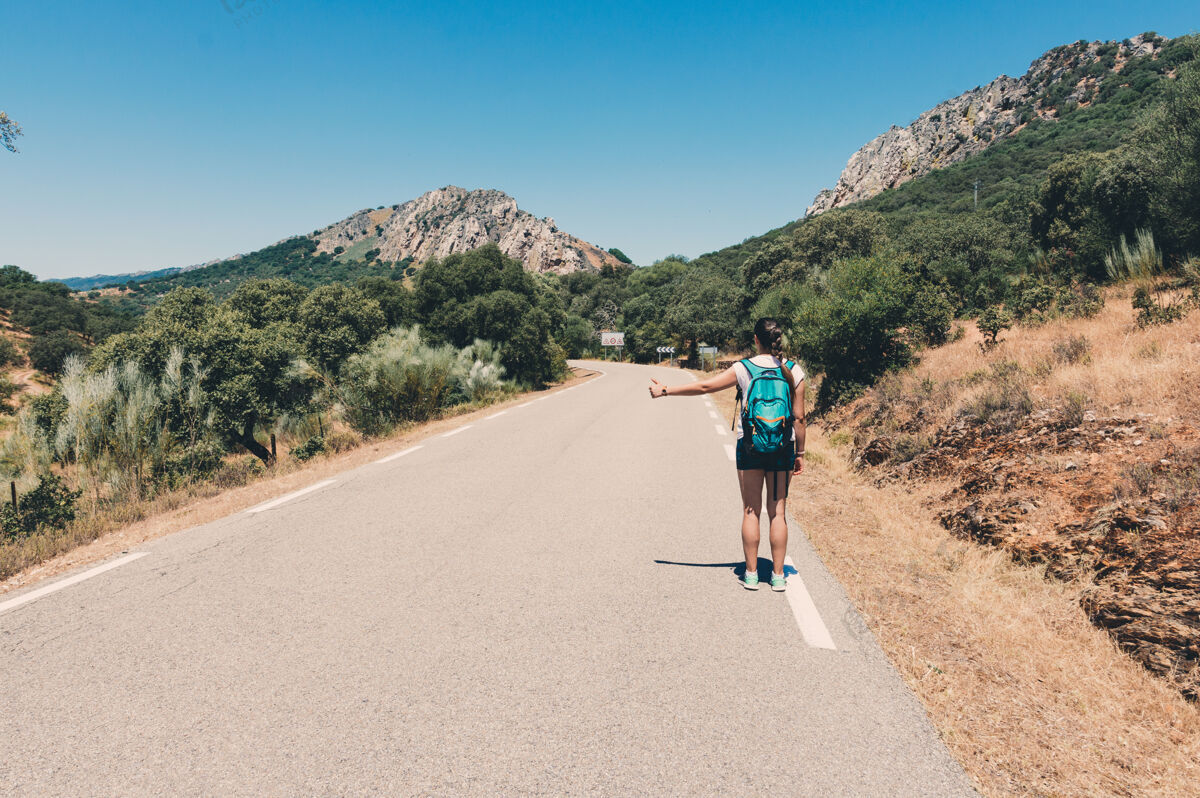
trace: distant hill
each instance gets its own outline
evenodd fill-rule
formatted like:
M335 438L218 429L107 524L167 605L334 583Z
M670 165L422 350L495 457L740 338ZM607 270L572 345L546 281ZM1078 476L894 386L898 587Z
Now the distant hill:
M287 239L257 251L187 267L172 267L135 273L72 278L59 281L76 291L123 285L132 281L158 293L178 284L211 287L252 277L286 276L298 282L313 285L377 274L396 276L394 269L411 272L414 264L495 243L505 254L522 262L528 271L566 274L577 270L596 271L606 265L620 265L619 257L559 229L552 218L539 218L518 208L515 199L498 190L468 190L451 186L434 190L406 203L361 211L310 234Z
M64 284L74 291L84 291L118 284L133 280L137 281L169 276L183 271L185 267L168 267L162 269L115 275L107 275L101 274L88 277L80 277L68 278L56 281Z

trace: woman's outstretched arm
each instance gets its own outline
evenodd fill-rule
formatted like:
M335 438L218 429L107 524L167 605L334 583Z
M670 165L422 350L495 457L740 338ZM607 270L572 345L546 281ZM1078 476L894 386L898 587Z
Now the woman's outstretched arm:
M681 386L667 386L652 378L649 387L651 398L657 398L664 396L694 396L712 393L729 388L736 384L737 379L734 368L730 367L720 374L705 380Z

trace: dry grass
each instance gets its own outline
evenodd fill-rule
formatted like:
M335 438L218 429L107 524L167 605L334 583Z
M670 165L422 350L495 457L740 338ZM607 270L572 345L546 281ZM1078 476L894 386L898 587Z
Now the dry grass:
M527 394L516 394L499 403L480 407L464 407L436 421L404 427L388 438L371 440L356 448L318 456L305 463L282 457L275 467L258 478L222 485L215 482L202 482L160 495L148 501L107 507L94 516L78 520L63 530L50 530L14 543L0 545L0 594L101 559L155 538L225 517L265 501L367 463L503 407L529 398ZM595 372L577 369L575 376L550 390L559 390L594 376Z
M1200 417L1200 311L1176 323L1143 329L1136 327L1127 291L1109 289L1105 308L1094 318L1059 321L1036 327L1015 327L1002 334L1002 343L986 355L980 355L981 334L970 324L963 339L922 353L920 364L900 378L910 386L926 380L944 388L946 382L1007 362L1018 364L1027 375L1031 393L1039 406L1063 404L1074 394L1099 411L1116 414L1141 412L1165 419ZM944 423L959 409L986 390L985 385L954 387L951 396L938 397L930 405L937 412L928 421ZM1063 352L1069 341L1085 338L1089 352L1074 363L1064 361Z
M806 473L795 482L790 510L833 574L841 581L887 655L919 698L948 747L983 794L1058 796L1139 795L1200 796L1200 710L1118 650L1106 633L1092 626L1077 606L1081 585L1046 580L1039 570L1018 565L1002 551L956 540L935 521L925 503L936 487L914 494L912 486L879 488L866 482L847 466L847 445L837 447L810 425ZM732 412L732 391L715 397L727 416ZM1176 339L1176 330L1161 330L1165 338Z

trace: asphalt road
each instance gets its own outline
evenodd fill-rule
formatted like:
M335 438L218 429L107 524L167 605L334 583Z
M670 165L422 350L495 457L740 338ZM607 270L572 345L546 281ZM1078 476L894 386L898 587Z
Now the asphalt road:
M0 793L16 795L565 795L965 795L972 789L911 695L794 524L790 552L798 571L788 595L740 589L731 568L740 557L738 493L728 445L704 398L650 400L644 387L651 373L672 385L690 379L676 370L608 364L605 376L432 439L404 456L358 468L300 496L156 540L103 572L13 607L27 592L0 597Z

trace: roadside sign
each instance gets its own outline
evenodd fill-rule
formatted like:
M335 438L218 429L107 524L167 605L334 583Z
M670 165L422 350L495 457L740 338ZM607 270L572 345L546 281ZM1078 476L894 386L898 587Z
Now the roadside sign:
M624 332L601 332L601 346L620 347L624 346Z
M666 353L671 354L675 354L676 348L672 346L660 346L656 348L657 353L661 354Z
M714 346L700 346L698 349L700 355L716 355L718 352L718 347Z

